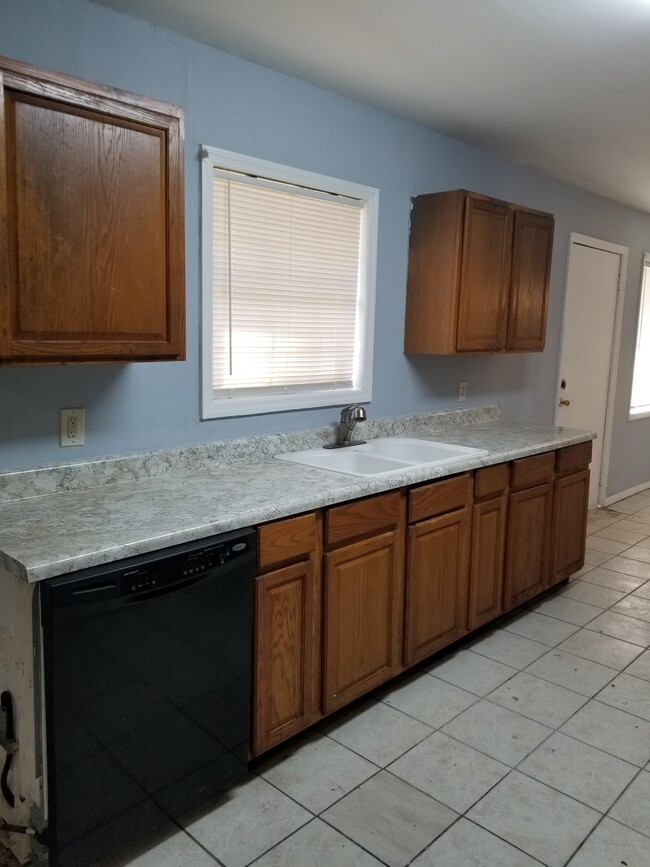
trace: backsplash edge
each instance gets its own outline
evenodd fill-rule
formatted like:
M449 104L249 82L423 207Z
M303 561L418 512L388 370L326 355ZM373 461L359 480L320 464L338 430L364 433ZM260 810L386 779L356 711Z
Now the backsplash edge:
M95 487L160 476L171 473L175 475L195 475L218 467L262 460L283 452L310 449L335 440L336 424L330 426L301 431L266 435L128 454L57 466L31 468L0 473L0 503L4 503L61 492ZM382 436L424 436L434 431L497 421L500 417L500 405L491 405L367 420L359 430L359 438L374 438Z

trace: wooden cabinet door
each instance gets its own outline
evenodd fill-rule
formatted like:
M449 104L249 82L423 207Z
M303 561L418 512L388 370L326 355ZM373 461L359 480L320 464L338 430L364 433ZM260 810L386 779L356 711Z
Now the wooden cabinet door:
M504 598L504 611L514 607L542 592L547 587L549 571L549 556L553 493L553 484L549 483L511 493L509 501L506 552L506 560Z
M299 731L317 718L319 709L319 652L320 592L319 571L310 559L262 575L256 579L253 705L253 753L257 755Z
M517 210L515 217L508 318L507 351L540 351L544 349L545 340L547 305L554 223L553 218Z
M555 584L579 570L584 564L587 522L590 473L588 469L556 480L554 494L552 544L553 560L549 584Z
M469 630L475 629L495 618L501 613L503 601L504 561L507 507L508 497L504 495L474 505L473 510L470 575L469 582L468 617L467 625Z
M405 638L405 661L407 665L422 659L460 637L466 632L466 615L469 550L469 509L466 508L413 525L408 529L407 560Z
M460 351L498 351L505 346L508 289L509 285L513 222L513 211L506 205L468 195L466 201L463 233L456 349Z
M1 363L158 359L184 359L183 115L181 109L14 62L0 60L0 349Z
M333 711L388 679L401 669L401 656L403 607L403 534L399 529L325 553L324 565L323 660L323 704L325 712Z

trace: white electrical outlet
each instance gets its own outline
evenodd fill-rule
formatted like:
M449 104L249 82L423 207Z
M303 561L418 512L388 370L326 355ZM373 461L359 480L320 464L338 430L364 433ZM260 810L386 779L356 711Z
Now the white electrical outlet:
M466 401L467 397L467 381L462 381L458 383L458 402L462 402Z
M60 411L60 446L64 447L71 446L79 446L84 445L85 439L85 408L62 408Z

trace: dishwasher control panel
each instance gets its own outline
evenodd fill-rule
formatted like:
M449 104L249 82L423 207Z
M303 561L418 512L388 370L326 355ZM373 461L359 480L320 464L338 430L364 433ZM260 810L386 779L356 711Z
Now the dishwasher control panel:
M254 530L248 528L182 544L148 554L139 555L114 563L43 581L42 591L48 605L102 603L115 597L130 597L124 601L139 601L149 595L156 595L174 587L188 585L210 575L227 575L241 564L246 564L253 568L256 555L256 535Z
M248 539L237 538L232 541L216 542L158 561L135 565L131 568L123 571L121 577L121 593L126 594L140 593L166 587L199 577L204 574L221 568L250 550L251 545Z

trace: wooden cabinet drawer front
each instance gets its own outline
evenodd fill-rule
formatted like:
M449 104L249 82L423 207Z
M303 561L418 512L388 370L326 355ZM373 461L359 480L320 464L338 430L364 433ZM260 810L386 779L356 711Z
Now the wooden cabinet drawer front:
M555 452L548 452L513 461L511 486L513 491L525 489L553 481L555 468Z
M498 496L504 492L508 487L510 466L506 463L478 469L475 474L475 499L481 499Z
M258 569L263 569L307 555L318 549L318 519L315 512L295 517L260 526L258 530Z
M588 468L592 454L592 441L588 441L560 449L556 452L556 470L557 474L562 474L580 471Z
M409 523L413 523L467 506L471 500L470 474L464 474L453 478L436 482L411 490L409 494Z
M331 508L327 511L325 521L325 538L327 547L353 539L376 533L396 527L400 521L402 495L400 491L394 491L389 493L358 500L336 507Z

